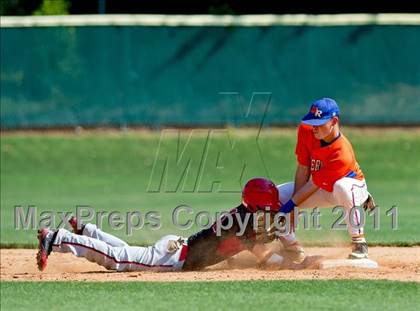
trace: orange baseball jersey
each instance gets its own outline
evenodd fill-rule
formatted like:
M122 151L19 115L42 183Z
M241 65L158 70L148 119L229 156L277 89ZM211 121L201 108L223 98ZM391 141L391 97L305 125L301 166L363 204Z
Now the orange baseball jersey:
M298 130L298 139L295 152L299 164L310 167L312 179L315 185L332 193L334 184L336 181L344 177L348 177L355 178L359 180L364 180L364 175L356 160L353 149L350 143L344 135L340 134L340 136L332 142L323 146L320 140L316 139L312 131L312 126L301 124Z

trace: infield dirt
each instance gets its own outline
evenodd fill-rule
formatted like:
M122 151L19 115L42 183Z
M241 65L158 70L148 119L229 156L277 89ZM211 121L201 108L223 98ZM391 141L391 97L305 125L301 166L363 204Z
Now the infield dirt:
M83 258L77 258L71 254L51 253L46 270L42 273L37 270L35 257L36 249L1 249L1 281L7 281L15 280L20 281L160 281L164 282L173 281L198 281L271 280L332 279L379 279L420 282L420 247L370 247L370 258L378 262L379 269L347 268L340 268L323 270L319 270L319 263L324 259L345 258L349 251L349 247L306 247L307 259L303 265L292 265L285 269L279 270L264 270L258 269L256 260L250 253L242 252L232 259L210 267L203 271L193 272L156 272L152 271L122 272L108 271L104 268Z

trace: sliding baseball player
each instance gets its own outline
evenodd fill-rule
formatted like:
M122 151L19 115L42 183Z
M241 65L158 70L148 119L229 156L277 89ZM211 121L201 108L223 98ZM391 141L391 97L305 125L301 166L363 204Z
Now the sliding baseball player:
M73 217L70 222L74 232L63 229L56 230L42 229L38 231L39 247L37 255L37 265L41 271L46 268L48 256L52 252L71 253L79 257L83 257L108 269L120 271L153 270L199 270L227 259L244 250L249 250L256 256L261 266L266 267L280 267L285 259L281 256L269 250L263 243L272 241L275 237L268 229L273 228L271 221L265 230L265 222L253 219L258 215L257 211L262 210L271 214L278 212L280 207L279 194L276 186L269 180L262 178L253 178L245 185L242 195L242 204L230 211L230 217L224 217L208 229L203 230L187 238L176 235L166 235L153 245L145 247L131 246L120 239L103 231L93 224L82 225ZM293 240L290 244L285 243L286 251L295 255L295 260L302 261L304 257L303 249ZM254 229L254 223L258 223L258 227Z

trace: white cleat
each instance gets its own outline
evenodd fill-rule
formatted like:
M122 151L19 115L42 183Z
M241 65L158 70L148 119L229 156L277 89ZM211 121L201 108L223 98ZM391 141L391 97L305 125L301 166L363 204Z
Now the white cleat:
M368 246L366 242L363 242L359 243L353 243L353 247L352 251L349 255L349 259L364 259L368 258Z

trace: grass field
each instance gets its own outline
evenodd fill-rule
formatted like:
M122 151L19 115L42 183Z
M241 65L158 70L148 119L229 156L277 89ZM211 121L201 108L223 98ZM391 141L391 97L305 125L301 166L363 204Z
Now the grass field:
M179 282L175 283L131 282L82 283L76 282L1 282L1 289L2 295L1 310L75 310L79 308L92 310L196 310L200 309L211 310L277 310L281 309L338 310L418 310L418 305L416 301L420 291L420 283L406 283L386 281L340 281L331 280L327 281L268 281L234 282Z
M206 210L212 213L228 210L240 202L240 188L248 178L255 176L267 176L279 184L293 179L295 167L294 148L296 131L287 129L263 130L257 140L257 130L217 130L210 133L206 130L184 131L179 137L175 131L126 133L112 132L86 133L81 135L60 133L44 135L37 133L1 134L1 246L34 246L36 242L34 231L14 230L14 206L37 206L37 216L43 211L63 211L74 212L77 205L89 205L97 211L157 211L161 216L161 230L151 230L148 226L127 237L124 228L112 232L131 243L142 244L153 242L159 237L168 233L187 235L197 230L196 226L184 232L172 224L171 213L177 205L186 204L194 209L194 213L181 219L193 218L200 211ZM366 175L370 191L374 194L380 209L380 230L373 230L372 219L368 217L366 229L368 240L372 243L387 244L419 244L420 240L417 221L420 217L420 180L418 176L420 169L420 130L409 129L368 129L364 130L344 129L344 133L351 139L360 164ZM339 215L332 215L331 210L322 210L321 224L324 230L297 230L304 243L333 243L346 239L346 231L331 232L330 226ZM391 218L384 213L394 205L398 208L398 230L391 230ZM6 285L5 289L9 286L38 286L34 285ZM166 178L161 178L166 170Z

